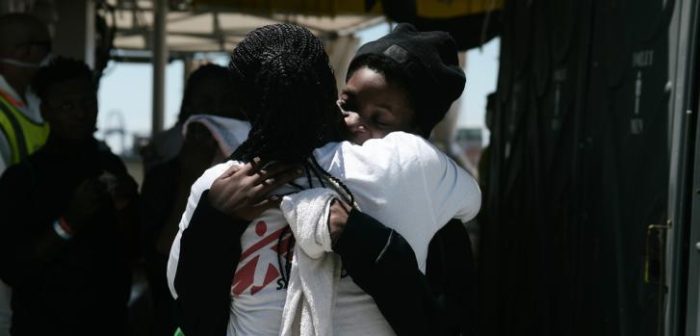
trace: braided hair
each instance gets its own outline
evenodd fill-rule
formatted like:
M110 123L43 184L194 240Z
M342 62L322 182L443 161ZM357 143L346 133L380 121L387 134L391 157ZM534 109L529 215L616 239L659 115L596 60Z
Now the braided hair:
M276 24L262 27L250 32L242 42L233 50L229 66L233 76L233 85L236 97L242 111L248 116L252 127L248 138L232 155L232 159L248 163L255 157L260 157L263 163L273 161L304 164L311 155L314 149L328 142L343 139L345 130L342 113L336 107L337 90L333 73L321 41L307 29L293 24Z
M354 205L354 198L349 190L342 182L325 171L315 160L312 150L329 142L344 140L348 135L341 111L336 106L337 92L335 78L326 53L320 40L307 29L293 24L276 24L255 29L233 50L229 65L232 75L234 94L241 111L246 114L251 123L251 130L248 137L231 155L231 159L248 163L259 156L262 165L274 161L304 165L310 188L313 187L312 174L325 187L324 180L348 202ZM291 266L291 251L294 241L288 228L279 236L278 251L286 250L284 263L279 254L278 261L283 282L287 287Z

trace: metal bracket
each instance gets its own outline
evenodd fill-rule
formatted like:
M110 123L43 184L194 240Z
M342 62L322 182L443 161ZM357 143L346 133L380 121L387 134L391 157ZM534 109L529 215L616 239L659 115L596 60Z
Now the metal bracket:
M665 247L666 233L672 226L672 221L668 220L665 225L652 224L647 227L646 238L646 251L644 269L644 282L648 284L657 284L661 286L665 286Z

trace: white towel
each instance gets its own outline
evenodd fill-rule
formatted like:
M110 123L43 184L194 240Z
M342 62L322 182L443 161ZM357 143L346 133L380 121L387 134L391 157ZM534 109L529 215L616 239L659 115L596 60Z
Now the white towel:
M292 265L285 306L283 312L281 331L282 336L328 336L333 334L332 320L335 301L336 286L340 277L341 265L339 258L332 252L331 239L327 224L330 204L333 198L339 198L333 190L322 188L316 188L285 196L282 201L281 208L296 240Z
M182 132L185 138L189 123L199 123L208 128L213 137L217 142L223 157L227 157L232 154L235 149L243 142L247 139L251 127L249 122L243 121L236 119L204 114L197 114L189 117L184 123Z

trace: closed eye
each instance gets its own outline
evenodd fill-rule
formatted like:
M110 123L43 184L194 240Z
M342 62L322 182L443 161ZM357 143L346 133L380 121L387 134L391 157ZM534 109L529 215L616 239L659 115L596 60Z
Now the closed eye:
M391 129L395 127L392 122L389 122L381 119L381 117L373 117L371 121L372 121L373 124L382 129Z

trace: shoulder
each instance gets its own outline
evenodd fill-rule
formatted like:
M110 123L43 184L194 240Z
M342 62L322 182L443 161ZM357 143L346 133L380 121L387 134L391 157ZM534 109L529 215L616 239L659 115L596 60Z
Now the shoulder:
M356 151L365 152L360 155L372 158L383 158L386 163L393 166L399 166L404 170L424 168L438 165L442 167L448 159L446 155L428 141L421 137L413 134L402 132L393 132L381 139L372 139L367 141L361 146L356 146Z
M421 153L425 152L436 153L434 152L442 153L434 145L424 138L411 133L399 132L392 132L382 139L375 139L378 140L382 140L383 145L399 151L408 151ZM375 141L368 141L371 143Z
M317 149L315 153L318 156L336 155L366 157L374 157L379 156L383 157L390 156L407 155L416 156L423 152L435 152L437 149L424 139L416 135L403 132L393 132L383 138L367 140L361 145L346 141L331 143Z

